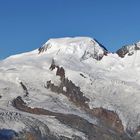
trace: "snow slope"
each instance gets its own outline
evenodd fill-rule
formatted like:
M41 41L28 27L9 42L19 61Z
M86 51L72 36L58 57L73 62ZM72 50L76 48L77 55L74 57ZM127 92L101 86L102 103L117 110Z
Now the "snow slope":
M48 40L40 49L39 47L39 52L42 52L47 51L49 53L53 52L51 53L58 55L70 54L73 55L78 58L82 60L86 59L91 57L99 60L100 59L103 57L104 53L108 52L107 51L106 48L101 47L99 43L95 40L91 38L87 37L76 37L74 38L66 38L52 39Z
M73 114L79 116L89 121L90 123L97 124L96 118L92 118L89 116L82 110L70 101L67 97L62 94L57 94L48 89L44 88L46 82L50 80L56 85L60 86L60 77L55 75L56 70L52 71L49 70L52 61L55 61L55 65L62 66L65 70L65 77L72 81L76 86L80 87L80 89L89 100L88 104L90 107L90 109L101 107L116 112L119 116L122 121L125 130L133 132L137 130L140 125L140 56L140 52L138 49L133 52L135 52L132 56L127 55L123 58L119 57L117 54L107 53L106 49L99 45L94 39L86 37L77 37L73 38L69 38L51 39L48 41L38 50L22 54L11 56L4 60L0 62L0 95L3 97L0 99L0 103L1 113L3 110L17 112L17 110L11 104L12 100L18 96L23 97L24 101L32 108L38 107L46 109L51 111L56 112L67 114ZM64 136L73 137L69 134L76 134L86 140L85 134L68 128ZM51 130L57 134L62 134L57 131L61 129L49 125L52 118L48 120L48 127L50 126L50 130ZM27 88L29 93L28 97L25 97L25 92L20 83L22 81ZM21 126L24 130L25 125L22 121ZM46 121L43 115L40 120ZM4 125L0 125L1 128L4 128ZM58 123L57 127L61 127L59 123ZM57 122L54 118L53 123ZM25 116L27 114L22 112Z

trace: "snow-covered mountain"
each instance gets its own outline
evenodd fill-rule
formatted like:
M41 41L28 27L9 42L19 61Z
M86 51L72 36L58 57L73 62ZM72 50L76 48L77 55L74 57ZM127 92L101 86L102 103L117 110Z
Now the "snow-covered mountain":
M130 45L126 45L124 46L116 52L120 57L124 57L126 55L130 55L128 56L135 54L133 53L137 52L137 50L140 50L140 42L137 42L137 43Z
M121 48L115 53L108 53L107 49L96 40L88 37L77 37L71 38L50 39L40 48L31 52L11 56L0 62L0 140L4 137L7 139L15 138L13 139L28 140L32 139L35 140L97 140L127 140L132 139L136 140L140 139L139 132L140 134L140 58L139 43Z
M45 52L46 51L50 53L52 52L57 55L62 55L66 54L73 55L73 56L79 58L77 59L83 60L87 59L91 57L97 60L100 60L103 56L107 54L107 49L99 44L97 41L91 38L87 37L77 37L73 38L67 38L51 39L46 42L43 46L39 48L39 53Z

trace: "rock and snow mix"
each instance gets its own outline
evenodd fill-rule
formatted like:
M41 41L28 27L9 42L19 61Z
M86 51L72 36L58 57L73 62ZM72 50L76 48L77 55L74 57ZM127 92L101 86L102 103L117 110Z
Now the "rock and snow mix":
M53 59L56 65L61 66L65 69L65 77L72 81L76 86L80 87L80 89L84 94L90 100L88 103L91 109L93 108L102 107L106 109L111 110L117 113L122 121L125 129L134 130L140 125L140 57L140 53L139 49L135 49L134 45L127 47L128 51L133 51L133 55L128 55L128 53L122 58L117 55L118 54L107 53L107 50L104 48L97 42L94 39L86 37L77 37L73 38L69 38L51 39L45 43L42 47L37 50L27 53L12 56L0 62L0 93L1 97L0 102L0 108L9 111L16 110L8 103L18 96L24 96L24 91L20 84L20 80L24 83L28 90L29 94L29 98L25 97L24 99L27 104L32 108L36 107L40 107L48 110L52 110L56 112L78 114L90 120L85 114L67 99L64 95L60 94L56 94L45 88L44 87L47 81L51 80L55 85L60 85L60 77L55 75L55 71L50 71L49 69ZM72 130L68 129L70 134ZM64 90L67 91L66 87ZM139 43L137 45L139 48Z

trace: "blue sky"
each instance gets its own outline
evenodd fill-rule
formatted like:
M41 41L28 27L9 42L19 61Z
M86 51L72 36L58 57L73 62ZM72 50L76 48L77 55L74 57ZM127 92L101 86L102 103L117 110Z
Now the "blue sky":
M0 0L0 59L4 58L10 55L33 50L39 47L44 43L50 38L62 37L73 36L89 36L95 38L105 46L111 51L115 51L123 45L133 43L140 40L140 0Z

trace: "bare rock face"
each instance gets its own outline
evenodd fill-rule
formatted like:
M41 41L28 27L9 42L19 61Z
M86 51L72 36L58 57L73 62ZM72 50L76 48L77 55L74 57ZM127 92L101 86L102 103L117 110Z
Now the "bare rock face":
M123 133L124 129L124 126L123 128L122 122L119 117L115 112L102 108L95 108L92 110L94 115L97 117L102 119L105 120L106 123L111 125L111 127L116 129L118 131L122 133Z
M52 60L52 63L49 69L52 71L53 70L56 68L57 70L56 75L60 76L61 78L61 80L65 78L65 69L64 71L63 67L60 67L55 64L54 60Z

